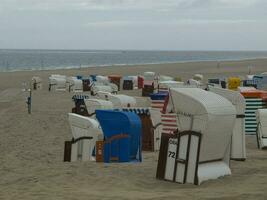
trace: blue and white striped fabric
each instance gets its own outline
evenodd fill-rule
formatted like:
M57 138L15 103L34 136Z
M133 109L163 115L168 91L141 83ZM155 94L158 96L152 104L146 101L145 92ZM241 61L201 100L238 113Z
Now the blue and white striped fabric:
M74 100L80 100L89 99L89 97L90 96L81 94L77 94L73 96L72 99L72 100L76 101Z
M133 112L137 114L137 115L140 114L150 115L150 113L149 108L139 107L130 107L132 108L128 108L116 109L117 110L127 112Z

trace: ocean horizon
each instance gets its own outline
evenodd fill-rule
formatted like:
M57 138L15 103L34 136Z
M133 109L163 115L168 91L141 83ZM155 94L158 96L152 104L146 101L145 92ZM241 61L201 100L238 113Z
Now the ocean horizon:
M243 60L254 59L267 58L267 51L174 51L140 50L68 50L22 49L0 49L0 72L19 71L42 70L51 70L62 69L81 68L92 67L111 66L118 65L122 66L127 65L143 65L152 64L175 63L195 62L202 61L218 61Z

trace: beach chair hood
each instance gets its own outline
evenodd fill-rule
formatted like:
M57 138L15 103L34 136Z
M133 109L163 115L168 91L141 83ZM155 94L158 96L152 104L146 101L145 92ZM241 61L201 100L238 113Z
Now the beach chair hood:
M232 141L231 150L231 159L239 160L243 160L246 159L246 154L245 133L245 115L246 103L245 99L241 94L240 92L221 88L209 86L209 91L213 92L224 97L230 101L236 109L236 116L235 125L233 131Z
M111 95L110 94L109 99L112 103L115 109L116 108L131 107L135 107L136 105L136 99L133 97L126 95Z
M178 129L181 131L187 130L191 130L202 133L202 140L200 156L200 161L207 161L216 159L220 159L224 158L227 149L230 143L235 120L236 112L234 106L228 100L223 97L213 93L201 89L195 88L170 88L171 101L174 107L174 112L177 113L178 123Z
M97 110L102 110L113 109L113 105L112 102L100 99L86 99L85 102L86 107L89 115L92 115Z
M141 123L140 119L137 114L130 112L113 111L101 110L96 110L96 117L101 125L104 135L106 141L107 141L115 136L124 135L128 135L128 140L122 140L121 144L115 142L110 144L111 146L111 157L117 156L123 159L119 159L119 161L126 162L130 161L132 159L141 161ZM109 159L106 156L107 163ZM121 151L116 150L119 148Z

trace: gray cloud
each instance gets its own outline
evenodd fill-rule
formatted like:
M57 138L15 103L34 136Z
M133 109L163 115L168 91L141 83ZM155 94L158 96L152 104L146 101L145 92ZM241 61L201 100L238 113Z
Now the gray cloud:
M254 49L259 50L266 49L267 19L266 14L267 4L267 0L0 0L0 29L1 33L0 44L0 48L75 48L98 49L179 49L183 50L198 49L214 49L239 50Z

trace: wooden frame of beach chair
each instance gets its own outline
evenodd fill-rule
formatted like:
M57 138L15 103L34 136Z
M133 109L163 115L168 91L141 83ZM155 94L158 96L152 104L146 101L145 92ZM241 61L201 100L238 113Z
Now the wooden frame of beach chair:
M112 142L125 138L129 138L130 136L127 134L116 134L118 135L113 135L113 136L106 140L104 140L104 145L109 144L110 144L109 147L110 147L109 150L109 160L105 162L118 162L119 160L119 155L115 157L112 157L111 153L112 151L111 146ZM120 150L120 146L119 144L116 146L117 148L118 153ZM103 154L104 156L104 153Z
M70 162L80 160L86 161L90 156L87 154L89 154L89 150L88 145L84 145L85 143L89 143L88 142L87 140L91 140L94 138L90 136L85 136L74 139L73 137L71 141L65 141L64 154L64 162ZM83 147L86 146L86 148Z
M155 141L154 134L154 128L156 129L153 125L151 117L151 112L150 114L151 109L144 107L130 107L126 108L118 109L125 112L131 112L136 113L139 117L141 121L142 125L142 150L145 151L154 151L154 146L155 144L154 139Z
M178 129L174 135L166 134L162 134L162 141L160 149L157 172L156 176L158 179L162 179L179 183L183 184L190 183L198 185L199 184L198 175L199 157L200 151L201 137L201 133L193 131L187 131L179 132Z

